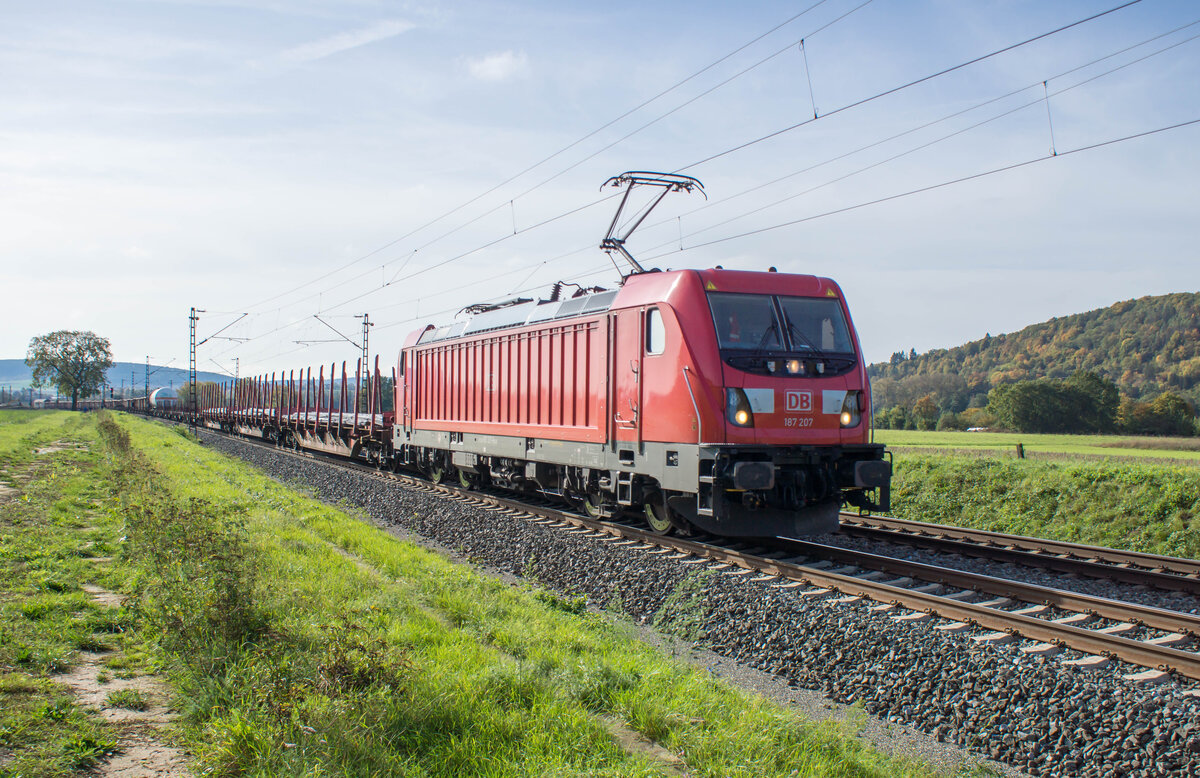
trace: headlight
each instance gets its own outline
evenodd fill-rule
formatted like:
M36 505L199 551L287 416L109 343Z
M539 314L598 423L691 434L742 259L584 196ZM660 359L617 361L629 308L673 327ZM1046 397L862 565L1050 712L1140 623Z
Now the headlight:
M746 427L754 427L753 415L748 398L742 388L726 388L726 411L727 417L735 426Z
M803 368L801 361L797 359L792 359L787 362L787 372L793 375L801 373Z
M842 428L850 428L858 426L861 420L861 415L863 400L863 393L859 391L848 391L844 398L840 416L840 424Z

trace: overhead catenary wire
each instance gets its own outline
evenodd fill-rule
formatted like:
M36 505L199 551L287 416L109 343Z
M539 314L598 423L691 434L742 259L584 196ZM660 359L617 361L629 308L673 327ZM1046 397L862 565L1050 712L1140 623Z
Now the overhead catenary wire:
M1200 118L1182 122L1075 148L1055 154L1049 154L926 186L796 219L688 246L685 250L691 250L752 236L823 218L872 206L982 178L1026 167L1049 160L1061 158L1193 125L1200 124ZM657 256L659 257L680 252L672 251Z
M574 141L527 167L496 185L417 227L405 234L335 269L304 283L299 286L248 306L247 309L252 309L287 296L342 271L383 251L466 208L547 163L619 122L683 86L826 3L829 0L818 0L807 7L670 86L641 102Z
M1008 92L903 131L813 164L763 183L748 188L727 197L711 200L674 218L688 217L774 185L786 180L893 141L1014 96L1040 85L1041 80ZM1200 18L1190 22L1051 76L1046 80L1055 81L1082 70L1199 24ZM1101 74L1101 76L1140 62L1148 58L1165 52L1197 38L1193 36ZM660 226L672 219L664 219L646 226L650 229Z
M751 140L739 144L671 171L676 174L683 172L765 141L787 133L814 122L819 121L951 73L1073 28L1108 15L1141 2L1143 0L1130 0L1120 5L1038 35L916 79L842 106L819 116L796 123Z
M1052 92L1045 91L1043 96L1029 101L982 120L883 159L761 206L693 231L682 237L690 238L719 228L733 222L764 211L857 175L874 169L1034 106L1041 104L1050 97L1056 97L1186 44L1200 38L1197 34L1089 77L1079 82ZM893 136L886 140L892 140L930 126L1039 86L1045 87L1046 81L1039 82L1006 94ZM881 142L868 145L809 167L799 172L807 172L860 151L877 146ZM647 249L654 251L675 243L673 237ZM1086 67L1081 65L1047 80L1055 80ZM1172 33L1199 23L1198 21L1179 27ZM1088 66L1112 57L1114 54L1090 62ZM1056 154L1052 138L1051 157ZM790 174L775 181L783 180L795 174ZM654 259L664 255L659 254L649 257ZM1158 36L1140 45L1162 37ZM665 221L652 226L662 225Z

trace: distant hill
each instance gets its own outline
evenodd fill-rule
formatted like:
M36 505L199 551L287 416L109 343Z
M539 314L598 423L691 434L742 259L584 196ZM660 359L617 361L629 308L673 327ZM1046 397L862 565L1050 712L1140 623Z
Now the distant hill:
M0 359L0 386L24 389L29 386L31 379L30 370L25 364L24 359ZM139 389L144 386L146 365L142 363L116 362L107 374L109 383L117 387L129 384L131 371L134 375L134 383ZM188 372L187 368L156 366L151 364L150 389L166 386L178 387L187 382ZM229 380L228 376L218 373L206 371L198 371L197 376L199 381L212 381L216 382Z
M959 412L968 406L982 406L989 390L997 385L1041 378L1066 379L1079 370L1091 371L1116 383L1121 394L1136 400L1148 400L1168 391L1183 397L1200 408L1200 293L1179 293L1125 301L1103 308L1031 325L1015 333L990 336L950 349L936 349L922 354L897 352L889 362L870 365L877 408L912 404L919 398L932 393L940 409Z

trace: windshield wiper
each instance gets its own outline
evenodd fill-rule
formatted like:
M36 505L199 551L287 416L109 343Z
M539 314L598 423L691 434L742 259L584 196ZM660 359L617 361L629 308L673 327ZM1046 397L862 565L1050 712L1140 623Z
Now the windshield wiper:
M760 354L766 352L765 346L768 339L774 332L778 338L778 322L774 320L765 331L753 353L754 354Z
M814 355L823 360L828 360L828 357L823 350L819 348L792 323L785 313L785 318L789 335L802 342L802 344L810 349Z

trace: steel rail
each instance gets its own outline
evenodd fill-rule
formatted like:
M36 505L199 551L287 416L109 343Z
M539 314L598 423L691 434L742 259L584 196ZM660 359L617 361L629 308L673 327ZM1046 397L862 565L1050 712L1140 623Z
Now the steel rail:
M1013 598L1027 603L1045 605L1077 613L1084 613L1112 620L1135 623L1158 629L1186 634L1200 638L1200 616L1196 615L1052 588L960 570L910 561L806 541L788 539L774 542L774 546L796 553L817 556L901 576Z
M1168 571L1185 576L1200 576L1200 560L1160 555L1022 536L881 516L843 512L840 519L845 524L894 530L904 537L937 536L1004 548L1025 549L1035 553L1059 554L1082 559L1095 559L1114 565L1131 565L1157 571Z
M952 539L947 537L911 533L869 526L843 524L839 534L916 546L932 550L1040 568L1062 573L1080 575L1135 585L1145 585L1164 590L1200 595L1200 578L1141 568L1116 566L1110 563L1098 562L1071 556L1040 554L1018 549Z
M329 457L283 450L273 445L234 435L263 447L302 458L315 459L369 473L384 479L416 485L426 490L511 510L538 518L637 541L648 547L658 547L839 592L938 616L956 621L1078 650L1084 653L1118 659L1132 664L1177 674L1200 681L1200 654L1045 620L864 579L673 536L663 536L651 532L481 492L474 492L443 484L434 484L409 476L380 470L374 467ZM879 557L890 564L898 564L904 561ZM804 541L788 540L789 543L812 545ZM932 568L942 573L961 572ZM995 579L1007 585L1018 583ZM1133 618L1126 612L1122 620Z

